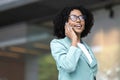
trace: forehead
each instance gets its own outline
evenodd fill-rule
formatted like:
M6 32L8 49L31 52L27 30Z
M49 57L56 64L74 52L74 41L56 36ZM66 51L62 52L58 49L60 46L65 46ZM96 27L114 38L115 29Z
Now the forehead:
M82 15L82 12L81 11L77 9L73 9L70 13L70 15L78 15L76 16Z

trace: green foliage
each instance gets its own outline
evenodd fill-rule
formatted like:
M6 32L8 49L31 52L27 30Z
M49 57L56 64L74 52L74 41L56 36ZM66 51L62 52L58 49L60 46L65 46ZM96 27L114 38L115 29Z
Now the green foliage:
M52 54L47 54L43 55L40 55L39 64L39 78L38 76L39 80L57 80L57 78L58 74L56 73L58 73L56 67L55 62L52 56L50 55Z

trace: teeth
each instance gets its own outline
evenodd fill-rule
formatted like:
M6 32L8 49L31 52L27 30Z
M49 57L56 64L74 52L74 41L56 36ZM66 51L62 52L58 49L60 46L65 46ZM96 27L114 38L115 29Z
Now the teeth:
M81 27L81 25L76 25L76 27Z

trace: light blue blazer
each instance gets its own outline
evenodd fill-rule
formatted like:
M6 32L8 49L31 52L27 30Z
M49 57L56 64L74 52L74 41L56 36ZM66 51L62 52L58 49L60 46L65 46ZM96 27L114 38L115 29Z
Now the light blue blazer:
M71 46L71 40L67 37L66 37L62 39L53 39L50 44L51 51L52 55L56 62L57 68L59 72L58 80L94 80L94 76L96 76L97 70L97 62L94 55L92 51L85 42L82 41L82 42L85 46L89 52L91 56L93 61L92 62L90 65L89 62L87 58L84 54L81 49L77 47Z

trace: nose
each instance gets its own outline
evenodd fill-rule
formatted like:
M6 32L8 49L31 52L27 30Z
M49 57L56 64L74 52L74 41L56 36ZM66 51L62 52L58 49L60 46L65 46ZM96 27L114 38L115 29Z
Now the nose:
M81 22L80 18L77 18L76 22Z

